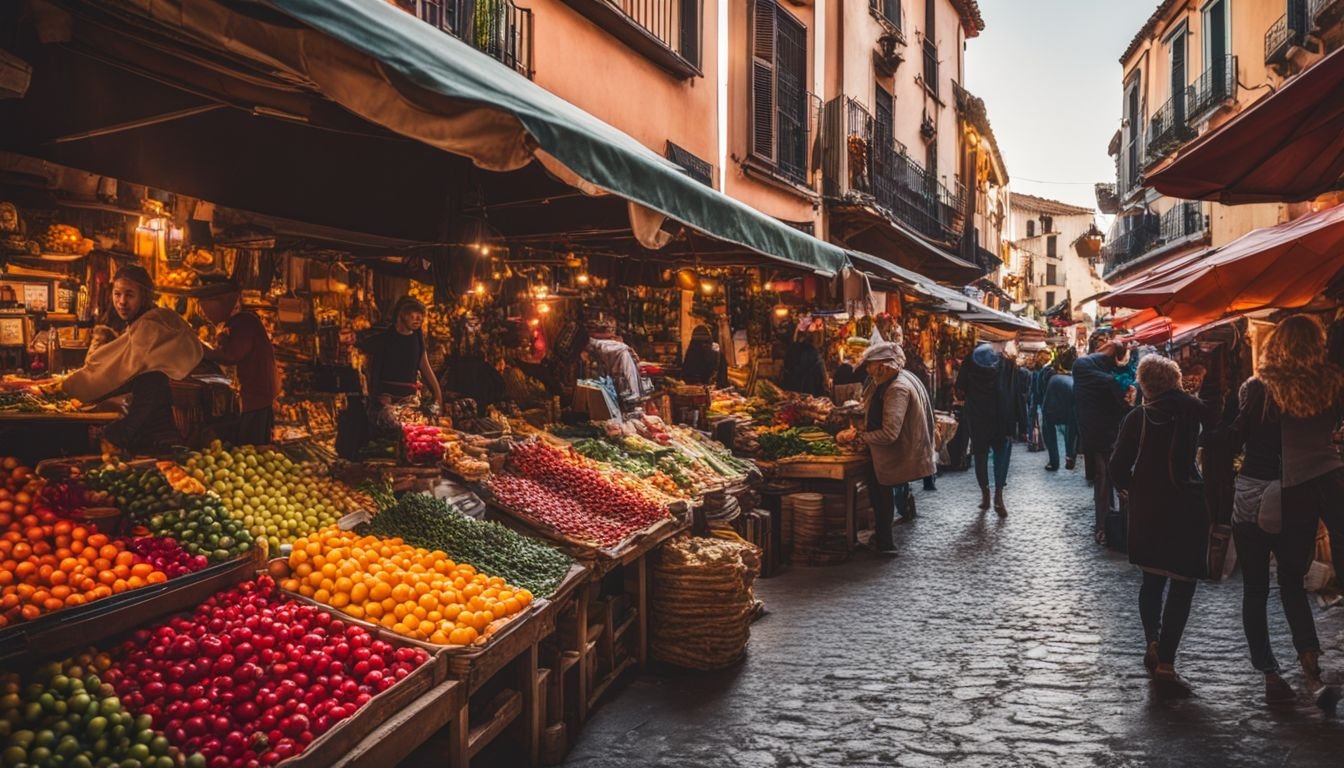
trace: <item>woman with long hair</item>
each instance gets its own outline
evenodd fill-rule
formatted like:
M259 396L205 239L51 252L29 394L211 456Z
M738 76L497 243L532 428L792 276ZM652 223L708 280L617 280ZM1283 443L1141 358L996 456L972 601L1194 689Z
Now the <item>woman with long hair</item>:
M1319 320L1307 315L1296 315L1283 320L1268 337L1258 375L1279 415L1281 440L1282 525L1280 547L1277 553L1281 584L1291 585L1281 593L1288 611L1290 602L1299 603L1297 592L1314 558L1318 522L1324 521L1330 533L1334 563L1344 564L1344 509L1339 501L1344 497L1344 462L1332 439L1341 416L1340 397L1344 390L1344 371L1328 359L1326 333ZM1294 635L1306 685L1321 708L1332 710L1339 700L1339 689L1324 684L1319 663L1320 646L1308 608Z

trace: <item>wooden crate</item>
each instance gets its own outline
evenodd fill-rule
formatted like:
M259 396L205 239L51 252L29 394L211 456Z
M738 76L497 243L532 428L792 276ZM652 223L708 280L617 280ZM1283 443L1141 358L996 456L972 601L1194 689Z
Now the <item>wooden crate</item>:
M44 659L59 658L108 638L124 633L168 615L193 608L215 593L254 577L258 571L259 554L209 566L200 571L76 607L57 611L32 621L13 625L0 632L0 665L12 669Z

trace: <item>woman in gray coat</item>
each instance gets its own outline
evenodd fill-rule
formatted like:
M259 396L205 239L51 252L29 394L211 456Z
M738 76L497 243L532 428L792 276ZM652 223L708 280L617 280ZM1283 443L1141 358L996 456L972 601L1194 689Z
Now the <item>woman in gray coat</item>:
M873 382L864 397L865 421L863 430L850 428L836 436L843 443L856 442L868 448L873 463L869 484L876 523L875 549L881 554L894 555L893 524L896 492L909 493L908 483L932 475L936 470L934 454L933 427L927 395L911 377L900 376L906 358L898 344L883 342L869 347L861 361Z

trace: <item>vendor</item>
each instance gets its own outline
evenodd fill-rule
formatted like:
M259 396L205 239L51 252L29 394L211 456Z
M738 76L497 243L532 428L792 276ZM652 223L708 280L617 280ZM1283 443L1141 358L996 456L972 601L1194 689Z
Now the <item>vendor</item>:
M274 420L273 404L279 390L273 345L259 317L254 313L241 307L241 288L233 279L203 277L197 296L202 312L212 324L224 324L216 347L205 350L204 359L236 367L242 410L232 442L239 445L261 445L271 443Z
M360 343L360 348L368 358L366 374L371 414L380 426L389 426L382 417L393 403L420 394L422 386L427 386L433 398L422 398L422 403L433 415L442 411L442 391L429 361L422 329L426 314L426 306L418 300L408 295L398 300L394 306L390 325Z
M501 358L497 364L496 370L502 382L503 399L512 401L524 407L528 407L545 402L550 397L546 383L530 374L523 366L524 362L514 359Z
M597 375L611 377L622 410L629 410L647 398L650 393L643 380L638 367L638 358L631 347L614 337L614 327L603 325L590 328L590 335L581 352L582 357L596 369Z
M698 324L692 333L691 341L686 350L681 372L683 381L689 384L712 385L718 381L722 355L719 345L713 342L709 326Z
M846 358L844 362L839 365L833 378L833 385L838 387L844 385L863 384L867 378L861 359L869 345L869 340L859 337L851 337L846 340L844 349Z
M794 334L793 340L784 358L780 386L786 390L814 396L824 396L829 390L823 357L813 340L814 334L820 331L820 321L814 322L810 316L804 316Z
M155 288L148 272L140 265L121 267L114 275L111 294L114 324L125 325L121 334L88 353L84 367L74 372L62 382L62 389L72 397L87 402L95 402L117 395L130 394L130 403L126 415L106 428L104 438L118 448L135 453L150 453L170 447L182 440L173 417L170 380L185 378L202 359L203 350L199 340L181 316L171 310L155 306Z

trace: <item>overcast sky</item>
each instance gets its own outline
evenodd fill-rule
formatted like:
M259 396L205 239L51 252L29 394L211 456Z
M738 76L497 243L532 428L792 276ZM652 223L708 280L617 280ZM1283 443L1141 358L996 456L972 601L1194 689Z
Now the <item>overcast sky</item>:
M1158 0L978 0L987 26L981 36L968 41L966 55L966 88L986 101L989 117L1011 180L1011 189L1084 206L1095 207L1092 182L1115 181L1115 168L1106 150L1121 118L1121 67L1117 61L1131 39L1158 5Z

